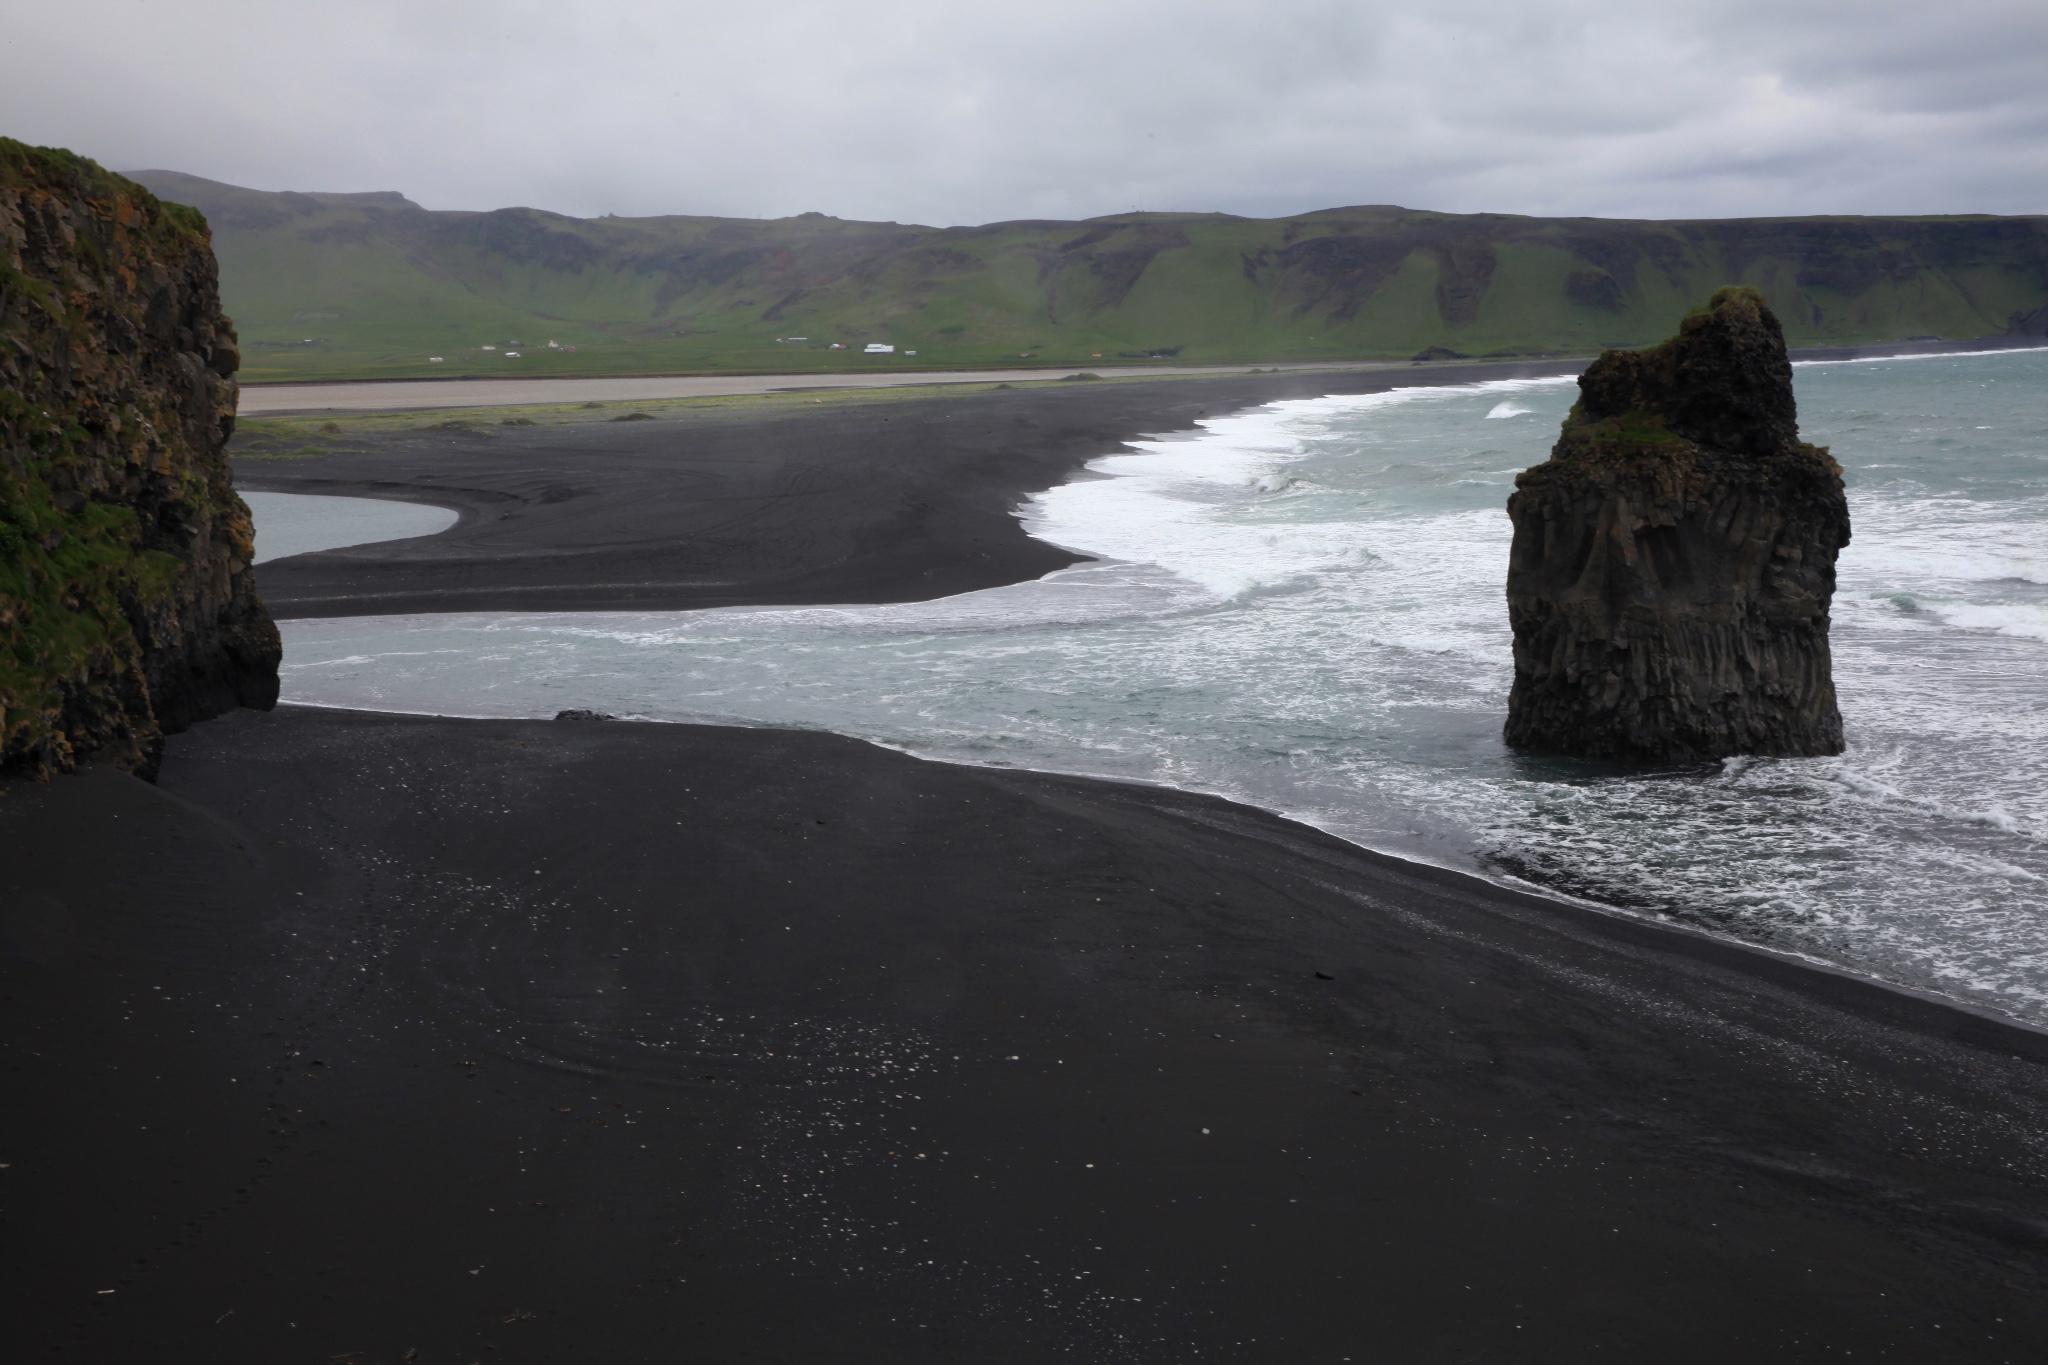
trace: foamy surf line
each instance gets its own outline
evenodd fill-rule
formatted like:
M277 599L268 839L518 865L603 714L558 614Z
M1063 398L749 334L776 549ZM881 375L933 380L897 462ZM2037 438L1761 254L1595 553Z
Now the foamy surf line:
M1974 350L1958 350L1935 352L1918 352L1892 355L1818 359L1794 359L1790 362L1795 369L1829 366L1880 364L1911 361L1948 360L1972 360L1996 357L2036 355L2048 350L2048 346L2003 346Z

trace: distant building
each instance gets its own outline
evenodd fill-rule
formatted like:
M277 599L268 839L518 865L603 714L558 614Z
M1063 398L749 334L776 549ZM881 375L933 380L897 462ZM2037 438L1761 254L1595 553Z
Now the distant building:
M515 351L509 351L504 353L504 358L520 358L520 353Z
M481 347L482 350L489 351L494 351L498 349L494 344L486 344Z
M444 363L444 358L439 356L430 356L428 359L428 363Z
M915 356L919 353L915 350L906 350L903 355L910 356Z
M894 345L881 343L868 343L863 350L865 354L889 354L894 353L895 349Z
M830 343L827 349L846 349L845 345L841 343Z

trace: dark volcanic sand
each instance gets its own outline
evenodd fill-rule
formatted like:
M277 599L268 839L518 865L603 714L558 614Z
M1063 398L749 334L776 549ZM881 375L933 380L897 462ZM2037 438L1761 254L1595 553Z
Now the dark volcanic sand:
M745 604L812 604L919 600L1036 578L1080 557L1027 537L1011 512L1028 494L1060 483L1134 434L1188 429L1197 418L1280 398L1383 391L1391 387L1577 371L1572 365L1461 366L1454 375L1378 371L1345 374L1089 383L923 395L865 395L859 404L706 411L676 420L416 434L329 458L238 461L237 485L250 490L423 499L466 514L450 532L396 546L362 547L268 562L257 571L261 595L279 618L451 611L666 610Z
M1073 779L930 764L833 736L610 722L445 722L292 709L234 715L173 739L160 790L105 771L12 791L0 806L0 839L37 855L11 883L6 1154L10 1339L86 1359L355 1360L850 1361L1518 1360L2037 1359L2045 1343L2042 1039L1833 977L1397 863L1220 800Z
M1285 821L1208 798L1078 779L931 764L830 735L604 722L447 721L292 709L227 716L172 739L158 788L109 771L0 784L3 1318L13 1355L90 1360L707 1362L2038 1360L2048 1345L2048 1042L2042 1035L1738 949L1377 857ZM813 545L851 544L872 593L915 596L875 527L951 485L925 472L969 457L921 439L893 466L874 432L863 518L842 499L754 499ZM992 525L1036 474L1099 453L1121 397L1076 389L1040 399L998 393L966 416L1035 420L1054 445L1016 441L963 514ZM615 551L553 557L548 534L626 541L531 498L497 543L587 591ZM708 421L736 467L745 430L787 471L829 421ZM944 516L921 512L928 561L950 585L1030 561L974 562ZM426 449L382 455L390 481L490 483ZM798 546L754 583L829 582L830 554ZM589 448L584 474L651 491L661 482L631 451L623 474ZM743 525L727 565L753 572L784 539ZM417 542L380 583L423 596L434 580ZM1187 396L1212 412L1241 401L1213 386ZM302 562L374 566L368 553Z

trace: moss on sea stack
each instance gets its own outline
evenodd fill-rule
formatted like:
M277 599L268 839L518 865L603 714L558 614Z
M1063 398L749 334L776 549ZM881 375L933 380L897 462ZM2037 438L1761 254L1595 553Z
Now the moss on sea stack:
M221 314L209 232L200 215L67 152L0 139L0 768L50 772L89 757L149 775L159 759L163 734L238 705L270 707L277 697L278 632L254 592L250 512L233 490L224 450L234 422L238 353L231 321Z
M1605 352L1580 379L1582 393L1548 462L1522 473L1507 507L1515 527L1507 590L1514 640L1515 678L1505 735L1510 745L1594 757L1661 761L1709 759L1738 754L1807 755L1839 753L1843 729L1832 683L1828 630L1836 557L1850 536L1840 467L1824 449L1799 442L1791 370L1780 325L1756 291L1729 287L1683 321L1678 337L1650 350Z

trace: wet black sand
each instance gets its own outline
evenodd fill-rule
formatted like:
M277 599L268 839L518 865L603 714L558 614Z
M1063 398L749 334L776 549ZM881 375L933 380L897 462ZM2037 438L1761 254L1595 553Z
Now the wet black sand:
M2 782L0 1267L11 1354L99 1361L1128 1361L2037 1360L2048 1342L2048 1042L2040 1034L1742 950L1380 858L1276 818L1207 798L1100 782L931 764L828 735L616 723L447 721L291 709L228 716L173 738L158 787L100 769L47 783ZM1014 410L1083 447L1093 402L1075 389ZM819 539L871 524L824 500ZM452 472L423 447L388 483ZM978 573L934 519L932 560ZM555 521L535 515L524 549L545 559ZM558 563L605 565L604 545Z

